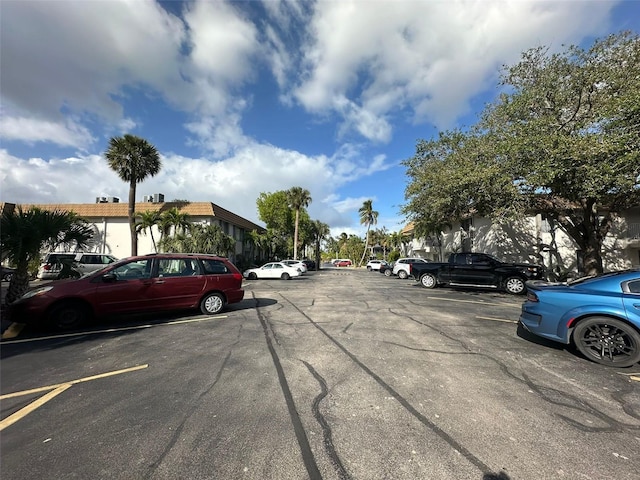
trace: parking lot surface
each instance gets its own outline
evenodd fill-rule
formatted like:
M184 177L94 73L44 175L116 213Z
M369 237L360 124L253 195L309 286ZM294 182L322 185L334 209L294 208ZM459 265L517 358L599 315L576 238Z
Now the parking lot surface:
M516 323L523 298L496 292L444 289L426 290L413 282L352 268L324 269L289 281L263 280L245 282L245 300L213 318L190 312L171 315L118 318L80 331L57 334L25 330L15 339L2 342L0 449L2 478L217 479L482 479L486 474L502 472L505 479L637 479L640 468L640 368L612 369L589 362L570 349L518 336Z

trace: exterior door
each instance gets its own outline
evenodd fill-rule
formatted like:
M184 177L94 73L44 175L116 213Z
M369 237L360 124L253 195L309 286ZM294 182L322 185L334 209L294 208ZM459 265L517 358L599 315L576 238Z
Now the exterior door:
M196 258L158 258L156 271L153 279L153 296L157 307L164 309L177 309L194 307L198 304L208 279L203 273L200 263Z
M154 282L151 276L152 259L134 261L123 264L107 272L115 275L116 280L105 282L100 276L96 281L95 306L97 314L107 314L140 311L144 311L152 308L154 303L154 296L153 292Z

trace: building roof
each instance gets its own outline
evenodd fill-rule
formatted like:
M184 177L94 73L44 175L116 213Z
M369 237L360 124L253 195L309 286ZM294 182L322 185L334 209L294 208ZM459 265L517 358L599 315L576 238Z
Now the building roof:
M142 212L147 210L163 212L176 207L182 212L194 217L211 217L238 226L247 230L257 230L261 232L266 229L211 202L166 202L160 203L142 202L135 205L135 212ZM55 210L72 211L79 216L87 219L108 217L113 218L128 218L128 202L119 203L85 203L63 204L24 204L18 205L24 209L35 207L51 211ZM10 204L2 204L2 211Z

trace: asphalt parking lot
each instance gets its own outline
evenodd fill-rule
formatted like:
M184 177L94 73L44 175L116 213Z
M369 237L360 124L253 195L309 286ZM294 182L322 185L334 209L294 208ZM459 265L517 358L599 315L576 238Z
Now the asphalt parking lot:
M498 471L512 479L638 479L640 464L640 368L612 369L592 363L560 345L539 343L517 335L516 326L522 298L495 292L444 289L426 290L413 282L350 268L321 270L289 281L259 280L245 283L245 300L213 318L189 313L118 318L81 331L55 334L27 330L1 345L0 475L4 478L215 479L402 479L433 478L478 479Z

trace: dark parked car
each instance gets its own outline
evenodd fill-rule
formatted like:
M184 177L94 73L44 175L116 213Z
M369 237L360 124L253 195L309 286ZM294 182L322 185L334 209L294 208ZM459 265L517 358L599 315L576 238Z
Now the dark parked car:
M10 267L0 266L1 270L0 272L1 276L1 280L7 282L11 281L11 279L15 271L15 269Z
M43 324L64 329L78 326L93 317L114 314L199 308L203 314L217 314L228 304L239 302L243 299L242 274L228 259L212 255L196 254L151 254L151 255L131 257L111 264L100 270L79 279L53 282L30 291L10 306L11 321L30 324Z
M594 277L586 277L562 284L537 281L527 281L527 299L523 304L519 321L521 326L532 334L565 344L573 343L584 356L600 364L618 367L629 367L640 361L640 270L609 273Z
M308 259L305 259L301 261L306 265L308 270L310 271L312 270L316 270L316 262L312 260Z
M379 272L385 275L386 276L392 276L393 274L393 270L395 263L396 262L391 262L393 263L387 263L380 266Z

